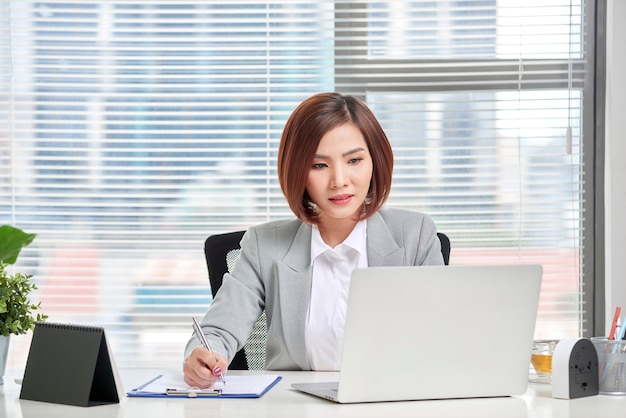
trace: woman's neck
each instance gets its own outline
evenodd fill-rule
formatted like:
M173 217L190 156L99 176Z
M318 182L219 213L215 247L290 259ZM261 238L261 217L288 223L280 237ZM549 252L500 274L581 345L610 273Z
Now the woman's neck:
M320 232L321 237L326 244L332 248L334 248L343 242L351 233L359 220L345 219L339 220L329 220L321 221L317 226Z

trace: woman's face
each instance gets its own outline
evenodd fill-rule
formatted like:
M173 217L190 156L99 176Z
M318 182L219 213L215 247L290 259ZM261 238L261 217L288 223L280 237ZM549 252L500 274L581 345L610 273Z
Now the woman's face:
M311 200L316 204L320 223L346 219L356 220L360 218L363 204L368 192L373 172L373 162L364 138L360 131L353 124L344 124L326 133L322 138L319 144L310 169L306 183L306 189Z

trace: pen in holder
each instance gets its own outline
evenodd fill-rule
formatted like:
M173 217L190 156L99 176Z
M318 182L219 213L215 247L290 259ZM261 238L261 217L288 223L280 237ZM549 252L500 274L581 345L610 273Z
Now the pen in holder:
M599 365L599 393L606 395L626 395L626 340L611 340L606 337L593 337L591 340L595 347L598 355Z

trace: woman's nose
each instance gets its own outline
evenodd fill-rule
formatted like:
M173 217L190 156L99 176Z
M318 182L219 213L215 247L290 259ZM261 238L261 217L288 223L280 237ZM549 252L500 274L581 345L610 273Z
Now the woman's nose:
M345 185L345 174L343 168L337 168L333 171L331 187L336 188L337 188L341 187Z

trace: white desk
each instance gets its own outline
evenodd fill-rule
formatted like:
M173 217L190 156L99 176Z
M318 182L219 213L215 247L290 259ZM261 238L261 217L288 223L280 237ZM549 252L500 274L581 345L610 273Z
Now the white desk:
M260 399L200 399L124 398L116 405L95 406L86 408L23 400L19 399L20 386L14 382L14 377L21 377L17 371L8 370L4 387L0 386L0 417L15 418L68 418L81 417L98 418L103 417L128 418L229 417L294 418L317 417L375 417L379 418L408 417L467 417L484 418L495 417L502 418L529 417L554 418L626 417L626 396L597 396L571 400L560 400L551 398L551 386L543 384L530 384L527 393L519 397L484 399L398 402L341 405L291 390L291 383L313 381L328 381L337 380L337 373L309 372L271 372L283 376L282 380ZM137 369L124 369L120 371L125 390L129 390L147 381L160 373L173 371Z

